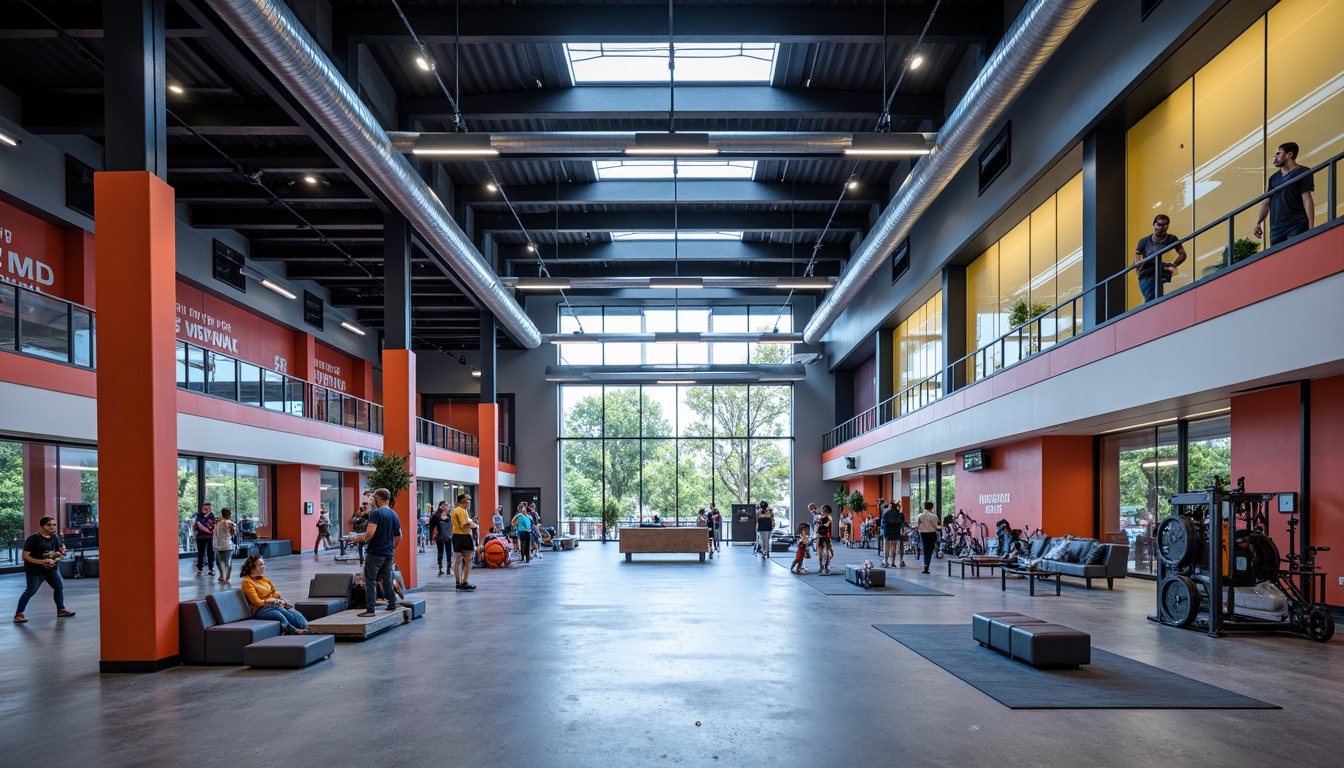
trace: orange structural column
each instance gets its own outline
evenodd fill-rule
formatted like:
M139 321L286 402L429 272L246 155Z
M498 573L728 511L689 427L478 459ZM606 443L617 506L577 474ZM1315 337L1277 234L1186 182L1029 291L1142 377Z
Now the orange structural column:
M384 435L384 453L409 454L408 468L412 476L408 488L399 492L394 507L402 527L402 540L395 553L395 563L403 575L405 588L414 588L418 583L416 564L417 506L416 483L416 360L414 352L403 349L385 349L383 353Z
M149 172L96 172L95 177L96 261L97 322L99 473L101 671L151 671L177 664L178 647L177 605L179 598L177 472L177 429L174 332L176 291L174 190Z
M273 537L277 540L290 539L292 553L299 553L314 543L316 538L316 522L321 501L320 468L316 466L291 464L276 466L276 508L273 515ZM308 504L312 504L312 514L308 514Z
M499 461L499 436L498 403L480 403L478 407L479 478L476 499L476 509L483 531L488 530L490 520L499 504L500 497L498 483ZM511 518L512 510L505 510L504 517L506 525Z

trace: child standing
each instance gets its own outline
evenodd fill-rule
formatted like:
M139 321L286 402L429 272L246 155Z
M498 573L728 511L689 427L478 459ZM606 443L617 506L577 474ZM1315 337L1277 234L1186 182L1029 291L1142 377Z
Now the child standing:
M794 563L789 570L800 575L809 571L804 564L804 560L811 557L808 552L810 528L808 523L802 523L799 527L798 531L799 539Z

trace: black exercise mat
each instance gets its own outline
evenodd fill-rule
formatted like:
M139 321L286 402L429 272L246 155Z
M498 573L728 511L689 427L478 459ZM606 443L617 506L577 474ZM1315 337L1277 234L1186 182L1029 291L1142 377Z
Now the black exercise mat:
M838 570L833 568L831 575L820 575L815 572L800 575L790 573L791 577L800 581L829 596L844 595L887 596L953 596L947 593L904 579L893 578L891 569L887 570L886 586L864 589L844 579L843 565ZM771 558L772 562L784 568L790 567L793 561L791 557L786 563L782 558Z
M1041 670L979 645L972 637L969 623L962 625L919 625L889 624L872 626L1010 709L1279 709L1280 707L1093 647L1091 664L1076 670Z

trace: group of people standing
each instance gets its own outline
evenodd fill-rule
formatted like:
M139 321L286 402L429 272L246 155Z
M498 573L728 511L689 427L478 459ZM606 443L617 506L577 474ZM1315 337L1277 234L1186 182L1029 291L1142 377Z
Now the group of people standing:
M230 584L232 576L232 557L236 547L237 526L232 519L232 510L226 507L221 509L218 516L214 515L212 502L205 502L189 522L196 541L197 556L195 566L196 574L200 576L205 568L207 575L214 576L217 564L219 572L217 583L226 585Z

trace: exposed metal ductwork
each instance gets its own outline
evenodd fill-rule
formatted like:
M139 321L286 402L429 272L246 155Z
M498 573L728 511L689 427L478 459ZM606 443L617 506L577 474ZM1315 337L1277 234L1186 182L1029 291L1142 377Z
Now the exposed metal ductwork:
M939 142L933 152L919 161L891 203L887 206L830 293L819 306L803 332L806 343L819 343L830 327L908 233L918 219L982 143L985 136L1096 0L1034 0L1019 16L939 134Z
M536 348L541 342L540 333L482 256L428 187L393 145L380 125L286 6L278 0L207 0L212 8L275 75L424 238L445 269L450 269L524 348Z
M721 155L842 155L853 150L857 134L814 132L712 132L705 134L708 146ZM488 144L497 154L577 154L622 157L636 142L637 133L631 132L586 132L554 133L501 132L475 135L488 138ZM891 154L923 154L936 138L935 133L895 133L891 134L858 134L862 140L876 141L889 146L892 151L884 152L882 146L868 152L872 155ZM410 132L389 132L389 137L394 147L405 153L416 152L421 141L445 135L441 134Z

